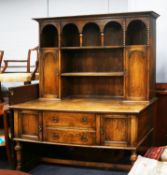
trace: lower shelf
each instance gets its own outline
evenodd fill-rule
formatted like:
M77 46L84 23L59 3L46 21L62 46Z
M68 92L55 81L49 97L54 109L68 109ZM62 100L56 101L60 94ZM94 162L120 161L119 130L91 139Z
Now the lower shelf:
M65 72L67 73L62 73L61 76L124 76L125 73L123 72Z

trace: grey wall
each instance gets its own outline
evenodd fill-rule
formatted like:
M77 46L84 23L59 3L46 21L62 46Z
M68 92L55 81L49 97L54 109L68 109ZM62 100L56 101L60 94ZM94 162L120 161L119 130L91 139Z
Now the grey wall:
M160 16L157 20L157 67L156 76L157 82L167 82L167 41L167 15L166 0L153 0L149 1L143 0L129 0L128 5L128 6L129 11L141 11L152 10L160 14Z
M31 20L33 17L37 17L46 16L46 0L0 0L0 49L3 49L5 52L5 57L9 59L12 58L16 58L21 59L26 57L27 53L27 49L35 46L38 45L38 25L35 21Z
M128 9L128 0L49 0L49 16L63 16L74 15L93 14L101 13L116 12L127 11Z

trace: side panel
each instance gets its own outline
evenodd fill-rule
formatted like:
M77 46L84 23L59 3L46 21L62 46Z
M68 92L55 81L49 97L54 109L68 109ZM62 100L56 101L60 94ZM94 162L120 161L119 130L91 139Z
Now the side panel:
M59 98L59 68L58 49L42 49L41 60L41 77L40 90L41 96L45 98L45 97L50 98Z
M134 46L126 48L126 54L127 72L127 78L126 76L127 82L127 98L133 100L146 100L148 95L147 92L148 73L147 64L147 48L143 46Z

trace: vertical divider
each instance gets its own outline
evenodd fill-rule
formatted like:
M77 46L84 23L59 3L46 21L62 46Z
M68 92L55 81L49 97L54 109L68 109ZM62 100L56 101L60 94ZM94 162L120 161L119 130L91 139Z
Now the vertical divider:
M124 18L123 23L123 27L122 25L123 29L123 48L124 46L123 51L123 65L125 74L124 75L124 84L123 88L125 88L123 90L124 98L127 98L127 93L125 92L127 92L126 88L127 90L127 85L126 81L128 72L127 71L126 55L126 25L125 21L126 21Z
M101 32L101 46L104 46L104 34L105 33Z
M60 100L62 98L61 93L62 95L61 88L62 90L61 85L62 84L61 81L62 81L61 78L61 71L62 73L61 69L62 65L61 67L62 62L61 55L61 42L62 44L61 38L62 40L61 35L61 31L62 33L61 27L61 23L59 23L58 30L58 56L59 64L58 62L59 66L58 64L59 70L59 93L58 91Z
M84 34L80 33L80 47L84 46L83 45L83 35Z

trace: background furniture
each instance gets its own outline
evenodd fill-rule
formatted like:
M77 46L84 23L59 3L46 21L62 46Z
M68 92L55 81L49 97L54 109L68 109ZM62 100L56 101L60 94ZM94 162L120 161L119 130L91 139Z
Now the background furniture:
M4 51L2 50L0 50L0 68L1 66L4 53ZM0 100L3 101L2 94L0 92ZM0 90L1 88L1 82L0 84Z
M2 55L1 60L2 58L1 63L3 60L4 64L3 69L1 66L0 82L24 82L24 84L30 83L33 79L38 79L38 76L40 76L36 74L37 72L38 60L38 47L34 47L36 48L30 49L28 50L27 59L20 59L15 60L9 59L2 60L3 56ZM32 72L30 64L32 53L33 52L37 53L36 54L36 65L34 69L34 71ZM27 63L25 64L24 65L20 63ZM26 66L26 70L25 69ZM16 70L17 68L17 72Z
M30 84L32 80L37 80L39 79L38 62L38 47L36 47L28 50L27 59L25 60L15 60L9 59L11 60L5 59L4 61L3 56L3 53L5 52L1 51L0 65L0 98L2 102L3 102L7 93L8 89L2 90L1 84L4 83L11 83L9 86L11 87L17 85L12 85L12 83L15 83L15 84L20 82L26 84ZM34 69L32 71L30 63L33 57L34 55L36 60ZM4 62L4 66L2 63ZM23 64L21 63L25 63ZM3 67L1 66L3 65ZM33 54L34 53L36 54ZM26 63L26 66L25 64Z
M155 112L155 61L156 39L155 35L157 14L153 12L137 12L135 13L125 13L83 16L35 19L39 22L40 32L40 56L39 61L40 73L39 98L35 100L11 106L14 111L14 127L16 145L17 163L17 169L21 169L23 165L22 156L22 147L23 143L34 143L41 144L40 149L43 144L70 147L97 149L110 149L114 151L131 152L130 159L132 162L136 159L138 151L145 145L151 144L153 131L153 123ZM46 154L40 159L47 162L87 166L92 166L110 168L128 168L131 166L118 164L85 161L53 159Z
M167 122L167 116L166 118L167 110L166 106L167 104L167 83L157 83L156 86L156 94L158 98L157 103L157 117L155 119L154 124L157 132L155 132L154 144L157 146L166 146L167 144L167 128L166 130Z
M0 50L0 66L1 68L2 58L3 60L4 51L2 50Z
M0 103L0 123L2 123L2 125L0 127L0 140L1 138L0 146L5 146L6 148L6 153L8 161L11 162L12 160L11 150L9 138L9 132L10 134L9 128L8 113L7 108L8 110L8 106L2 103Z
M0 125L0 138L2 137L4 141L3 143L0 143L0 146L5 146L6 148L6 153L8 160L11 165L13 165L15 164L14 159L14 145L12 141L13 135L13 117L12 110L9 109L9 105L17 104L23 102L30 100L32 100L39 97L39 93L38 91L39 87L38 84L29 84L31 85L27 85L14 87L9 88L8 97L7 103L0 103L0 123L2 123L2 125Z

